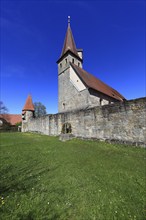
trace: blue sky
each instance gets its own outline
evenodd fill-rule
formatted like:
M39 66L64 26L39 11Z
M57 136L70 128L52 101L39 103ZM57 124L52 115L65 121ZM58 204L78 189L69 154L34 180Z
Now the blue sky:
M48 113L57 113L58 91L57 66L56 62L60 56L67 28L67 16L71 15L71 26L77 48L83 48L84 56L83 68L87 71L117 90L127 99L133 99L145 96L145 26L145 9L146 5L144 0L117 0L95 1L89 0L85 1L66 1L32 0L28 1L24 0L14 1L1 0L1 16L0 20L1 36L1 96L0 98L9 110L9 113L15 113L20 114L29 93L31 94L34 102L42 102L46 107Z

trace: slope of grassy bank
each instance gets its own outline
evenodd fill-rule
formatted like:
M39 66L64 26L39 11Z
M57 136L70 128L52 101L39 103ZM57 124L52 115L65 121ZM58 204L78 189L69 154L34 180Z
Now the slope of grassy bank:
M24 220L46 220L50 219L69 220L113 220L145 220L145 215L144 211L145 207L145 167L146 157L144 149L138 148L127 147L100 142L90 141L85 141L74 139L67 142L60 142L57 137L50 137L36 134L20 133L1 133L0 162L1 167L0 172L0 219L4 220L10 219L15 220L19 219Z

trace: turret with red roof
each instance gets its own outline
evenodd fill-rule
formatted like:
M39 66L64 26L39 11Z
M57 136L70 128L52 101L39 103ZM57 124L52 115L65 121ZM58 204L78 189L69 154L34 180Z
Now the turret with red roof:
M28 95L27 100L26 98L26 102L22 110L22 116L23 122L28 122L29 119L34 117L34 113L35 111L31 95Z

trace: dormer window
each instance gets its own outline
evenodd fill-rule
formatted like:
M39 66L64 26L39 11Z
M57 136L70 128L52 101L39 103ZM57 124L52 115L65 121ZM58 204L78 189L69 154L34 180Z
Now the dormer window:
M72 60L72 63L74 63L74 57Z

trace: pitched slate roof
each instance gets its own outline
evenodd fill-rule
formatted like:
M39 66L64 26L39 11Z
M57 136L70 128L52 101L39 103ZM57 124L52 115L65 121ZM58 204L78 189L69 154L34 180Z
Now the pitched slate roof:
M125 98L117 91L100 80L98 79L94 76L81 68L76 65L72 63L70 63L70 64L79 77L88 88L92 88L93 89L96 91L100 92L109 96L113 98L114 99L121 101L125 100Z
M30 111L34 111L34 106L32 101L32 97L29 95L27 98L27 99L22 111L28 111L26 110Z
M68 26L65 38L63 47L60 58L59 57L59 61L66 53L70 51L71 52L79 59L81 60L81 59L78 54L76 46L72 32L70 25L69 23Z
M12 125L16 125L14 124L18 123L22 121L22 116L19 114L0 114L0 118L4 119L9 123Z

